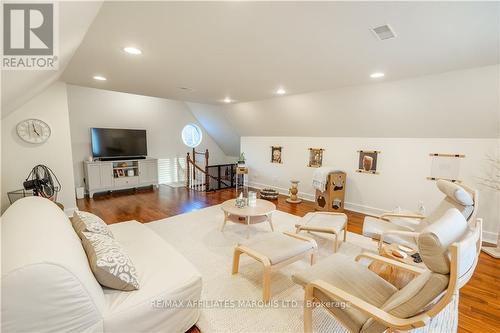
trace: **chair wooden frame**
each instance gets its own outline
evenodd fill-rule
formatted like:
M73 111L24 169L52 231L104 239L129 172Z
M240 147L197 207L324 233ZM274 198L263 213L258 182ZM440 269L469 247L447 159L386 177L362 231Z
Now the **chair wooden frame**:
M262 284L263 288L263 301L267 303L270 299L271 295L271 275L272 271L280 268L302 259L307 256L310 256L310 264L314 266L318 249L316 242L310 238L288 232L283 232L283 234L293 238L311 243L311 249L273 265L268 257L260 253L245 245L239 245L235 248L233 257L232 274L237 274L239 270L239 263L241 254L245 254L262 263L263 267L263 280Z
M372 216L378 218L387 222L392 223L389 218L394 217L412 219L416 220L418 224L427 217L419 214L405 213L385 213L379 216ZM397 230L389 230L381 233L378 241L378 245L379 251L382 247L384 242L384 235L394 235L406 237L414 237L418 236L418 232L407 230L409 231ZM476 221L476 217L478 208L478 190L473 189L468 186L464 184L459 185L466 190L472 197L474 203L474 207L470 217L467 221L473 222Z
M305 224L305 225L300 224L296 224L296 234L302 231L311 232L325 233L332 234L334 237L333 247L333 251L336 252L338 248L339 244L339 234L335 228L325 227L321 227L310 225ZM337 216L341 216L345 217L345 221L343 225L340 229L340 232L343 232L343 242L347 241L346 240L347 230L346 231L348 218L346 214L337 212L327 212L319 211L312 214L319 214Z
M443 293L440 299L429 309L422 313L408 318L399 318L377 307L322 280L316 280L309 283L305 287L304 310L304 333L312 333L312 311L319 301L314 295L316 291L320 291L332 299L349 303L353 307L387 326L389 332L399 329L402 330L407 330L424 326L450 303L453 297L458 291L463 286L470 280L478 262L482 240L482 219L476 219L474 234L476 249L476 256L474 262L469 269L462 276L458 276L458 265L460 261L460 254L461 242L454 243L448 248L451 256L450 265L449 283L447 288ZM417 274L423 273L424 269L370 253L362 253L356 257L356 261L363 258L379 261L397 268L413 272Z

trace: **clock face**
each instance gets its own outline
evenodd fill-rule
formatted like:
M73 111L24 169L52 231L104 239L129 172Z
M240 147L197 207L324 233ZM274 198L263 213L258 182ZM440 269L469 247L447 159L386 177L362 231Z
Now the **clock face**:
M26 142L35 144L38 143L42 143L46 141L50 136L51 132L50 127L46 123L41 120L35 119L29 119L22 121L17 125L16 130L19 137Z

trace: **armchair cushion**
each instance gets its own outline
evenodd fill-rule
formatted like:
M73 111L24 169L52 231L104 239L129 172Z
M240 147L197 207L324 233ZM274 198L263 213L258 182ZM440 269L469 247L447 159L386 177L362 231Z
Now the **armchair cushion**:
M436 273L447 274L450 272L450 261L448 247L454 242L464 237L467 230L467 223L463 215L457 209L453 208L447 211L440 219L425 228L418 237L417 242L421 258L428 268Z
M363 265L344 255L340 254L334 254L305 271L293 275L292 278L296 283L305 286L309 283L315 280L323 280L337 287L378 307L383 306L387 301L397 290L394 286L383 279ZM351 331L359 331L363 325L369 318L369 316L360 311L348 306L343 309L338 306L331 305L327 307L334 315L338 319ZM315 291L314 297L325 303L339 301L331 299L321 292Z
M403 288L392 295L384 304L381 309L399 318L408 318L421 312L441 294L447 287L449 280L448 276L427 271L415 278ZM387 328L387 326L371 318L362 327L361 332L366 333L373 333L384 332Z
M452 182L441 179L437 181L437 186L441 192L442 192L450 198L458 203L463 206L470 206L474 205L473 199L470 193L469 193L463 188L457 184Z

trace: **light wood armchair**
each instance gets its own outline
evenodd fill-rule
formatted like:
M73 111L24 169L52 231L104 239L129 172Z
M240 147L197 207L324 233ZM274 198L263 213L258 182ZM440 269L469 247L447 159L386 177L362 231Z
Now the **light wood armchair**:
M456 208L466 216L467 221L472 222L476 220L478 201L478 191L469 187L464 184L456 184L441 179L437 183L438 189L446 195L433 212L426 216L414 213L385 213L379 216L367 216L363 224L363 235L379 240L379 248L381 248L384 242L391 243L396 243L408 246L412 248L416 248L416 238L421 231L427 226L435 222L447 210L451 208ZM461 188L472 197L473 204L468 207L457 201L457 198L453 197L450 188Z
M399 330L407 330L424 326L447 306L459 289L469 281L476 267L479 256L482 237L482 219L477 219L472 228L468 228L464 220L465 228L460 237L456 238L438 257L433 257L432 252L436 250L428 247L424 238L419 241L421 254L428 269L405 264L401 262L370 253L362 253L354 260L366 259L382 262L395 268L412 272L417 276L400 291L407 291L412 289L412 284L418 284L420 274L424 278L429 275L441 278L446 277L447 285L427 303L420 308L413 311L406 316L399 316L395 313L401 313L401 308L390 308L390 303L394 304L394 300L402 295L397 292L382 306L374 305L366 299L340 288L333 283L320 279L313 280L306 284L305 288L304 317L304 333L312 332L312 319L313 308L319 304L327 298L339 302L344 302L360 312L369 319L360 327L353 329L353 325L345 324L345 316L339 316L330 308L325 308L352 332L364 332L368 333ZM422 297L421 292L414 295L414 297ZM345 269L342 267L331 267L331 269ZM433 232L440 229L432 229L428 232ZM470 251L475 251L472 257ZM436 264L435 258L439 259Z

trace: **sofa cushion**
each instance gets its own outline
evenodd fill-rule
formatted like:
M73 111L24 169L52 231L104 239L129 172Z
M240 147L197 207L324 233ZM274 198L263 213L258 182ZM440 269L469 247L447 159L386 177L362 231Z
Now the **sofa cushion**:
M106 224L101 218L94 214L88 212L80 211L75 211L71 220L73 227L80 238L83 240L82 232L89 232L98 234L102 234L107 236L113 238L113 235Z
M102 314L106 308L102 289L91 272L81 241L74 231L66 214L53 202L41 197L33 196L17 200L6 210L1 219L1 268L2 272L1 285L1 332L82 332L102 324Z
M189 301L198 301L201 296L202 283L201 276L191 263L186 259L175 249L147 226L135 221L130 221L109 225L115 237L125 249L136 266L141 289L126 293L106 288L103 290L107 309L104 321L105 332L139 332L185 332L196 322L199 316L199 308L190 306ZM171 301L178 301L176 305L170 304Z
M116 240L105 235L86 232L82 232L82 243L87 255L91 269L99 283L104 286L115 289L126 291L139 289L139 284L137 278L135 267L130 258L120 244Z

